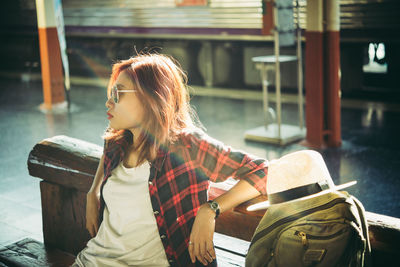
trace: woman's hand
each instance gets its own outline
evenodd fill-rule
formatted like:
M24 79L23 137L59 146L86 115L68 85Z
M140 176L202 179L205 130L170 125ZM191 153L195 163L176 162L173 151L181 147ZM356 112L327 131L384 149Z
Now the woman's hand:
M99 194L95 194L97 193L90 191L87 193L86 214L86 227L92 237L93 237L97 234L99 226L98 227L99 210L99 206L100 198Z
M189 253L192 261L194 264L197 258L203 265L207 265L213 261L216 257L214 248L213 243L213 237L215 229L215 212L211 209L207 203L201 206L197 214L191 231L189 247Z

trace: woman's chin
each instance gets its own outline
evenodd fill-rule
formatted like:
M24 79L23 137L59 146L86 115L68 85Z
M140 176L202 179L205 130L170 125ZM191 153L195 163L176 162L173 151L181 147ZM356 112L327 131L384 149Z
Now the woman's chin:
M128 125L124 126L118 125L114 122L111 120L110 122L109 120L108 127L109 127L115 130L129 130L133 132L137 132L141 129L140 124L134 125Z
M121 130L121 128L114 124L110 121L108 125L108 127L109 127L115 130Z

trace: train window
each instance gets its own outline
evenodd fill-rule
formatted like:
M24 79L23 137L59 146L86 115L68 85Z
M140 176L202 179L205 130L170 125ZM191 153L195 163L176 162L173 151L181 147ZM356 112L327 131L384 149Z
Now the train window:
M387 73L387 65L385 51L385 47L384 43L369 43L368 48L367 50L366 48L367 58L368 58L367 62L368 63L363 65L363 72L366 73L380 73L384 74Z

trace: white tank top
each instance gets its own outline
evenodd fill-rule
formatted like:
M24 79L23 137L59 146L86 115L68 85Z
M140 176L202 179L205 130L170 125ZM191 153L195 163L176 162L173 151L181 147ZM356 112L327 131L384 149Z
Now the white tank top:
M106 184L103 189L103 196L106 204L102 223L96 236L87 242L87 247L80 252L77 257L75 263L81 266L111 266L115 267L124 266L169 266L158 230L155 217L153 213L148 186L148 182L150 171L149 163L147 161L139 167L133 168L128 168L124 167L122 162L113 170Z

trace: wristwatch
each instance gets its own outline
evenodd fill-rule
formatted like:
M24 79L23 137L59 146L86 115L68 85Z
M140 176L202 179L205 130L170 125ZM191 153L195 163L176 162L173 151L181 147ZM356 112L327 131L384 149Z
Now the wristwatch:
M208 203L210 207L215 213L216 214L215 219L219 216L220 212L220 208L218 202L210 200L206 203Z

